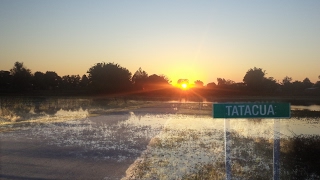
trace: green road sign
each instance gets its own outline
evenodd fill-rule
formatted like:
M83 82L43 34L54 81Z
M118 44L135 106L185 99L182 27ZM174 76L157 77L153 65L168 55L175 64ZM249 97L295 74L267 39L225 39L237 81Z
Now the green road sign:
M288 103L216 103L218 104L213 104L213 118L290 118L290 104Z

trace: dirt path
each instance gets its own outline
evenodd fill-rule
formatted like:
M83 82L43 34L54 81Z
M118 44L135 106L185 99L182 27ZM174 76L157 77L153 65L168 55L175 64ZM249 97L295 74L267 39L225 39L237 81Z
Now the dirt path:
M136 158L129 159L119 162L115 160L95 160L88 158L77 157L77 155L69 152L76 152L78 151L77 147L58 147L55 145L48 145L48 142L36 138L32 139L24 137L11 136L11 138L5 139L0 139L1 148L0 149L0 175L1 179L77 179L121 179L125 174L126 169L131 165Z
M44 179L119 179L125 176L126 171L131 164L137 159L146 148L149 141L154 134L152 129L145 129L141 130L141 127L127 123L128 115L123 115L113 115L94 117L81 120L53 123L41 124L26 128L9 132L4 132L0 133L0 179L29 179L33 180Z

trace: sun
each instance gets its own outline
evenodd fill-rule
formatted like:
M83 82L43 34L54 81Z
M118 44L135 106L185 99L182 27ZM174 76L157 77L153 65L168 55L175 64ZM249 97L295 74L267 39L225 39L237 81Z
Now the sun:
M183 90L188 90L190 87L189 80L187 79L179 79L175 85L177 87Z
M188 85L186 83L182 83L184 84L181 84L181 88L183 89L187 89Z
M182 83L180 86L181 89L184 90L188 90L189 89L189 85L186 83Z

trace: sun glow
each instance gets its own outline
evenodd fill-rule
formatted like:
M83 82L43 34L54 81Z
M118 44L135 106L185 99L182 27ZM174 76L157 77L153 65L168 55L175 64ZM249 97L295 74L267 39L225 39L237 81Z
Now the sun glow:
M189 86L185 83L181 85L182 90L183 89L187 89L188 87Z

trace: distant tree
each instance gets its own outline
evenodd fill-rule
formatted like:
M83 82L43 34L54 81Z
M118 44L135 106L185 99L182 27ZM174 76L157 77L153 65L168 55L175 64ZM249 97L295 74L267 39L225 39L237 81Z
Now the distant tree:
M315 87L316 87L320 88L320 81L316 81L318 82L315 83ZM319 74L318 79L320 80L320 76Z
M181 87L179 88L183 88L183 89L189 86L189 80L187 79L179 79L177 82L177 84Z
M89 84L89 80L87 76L85 75L84 74L81 78L80 85L81 88L87 88Z
M247 86L249 90L254 91L262 91L264 88L263 84L264 82L265 77L264 77L266 73L265 72L265 71L260 68L258 68L254 67L253 69L249 69L246 73L243 79L243 82L246 83Z
M218 86L220 86L231 85L235 83L234 81L227 79L229 80L227 80L223 78L217 78Z
M217 78L218 86L221 86L226 84L226 80L223 78Z
M169 85L170 81L166 76L162 75L158 76L160 75L153 74L148 77L147 82L146 88L149 89L160 89L164 88Z
M63 76L61 81L61 85L63 88L64 89L72 90L79 89L80 87L80 76L78 75L65 75L67 76Z
M231 80L227 79L229 80L226 80L226 85L231 85L235 84L235 81Z
M208 83L206 87L211 89L216 87L217 86L216 83L212 82L210 83Z
M61 78L56 72L52 71L47 71L44 75L45 88L48 90L59 88L58 87L61 80Z
M40 90L44 90L46 88L45 83L45 74L39 71L38 71L34 73L32 81L33 87L33 89Z
M166 85L170 83L169 79L164 75L158 75L154 74L148 77L148 82L154 84L154 83L159 84L164 84Z
M0 88L1 90L8 89L9 89L12 83L12 76L11 76L9 71L5 71L1 70L0 73Z
M264 90L265 92L270 93L274 93L278 90L279 86L279 83L278 85L277 80L272 77L268 77L270 78L264 78L263 82Z
M305 86L303 82L299 81L295 81L292 83L292 87L291 92L292 93L296 95L302 94L304 92L305 88Z
M81 79L79 75L71 75L70 78L71 76L70 80L71 79L72 88L74 89L78 89L80 87Z
M303 80L304 88L310 88L314 85L310 80L309 78L306 78Z
M128 69L122 67L118 64L110 63L97 63L88 70L90 87L94 92L102 93L106 92L107 93L112 93L129 90L131 87L131 74Z
M283 92L288 94L289 93L291 94L293 91L292 78L287 76L282 80L282 90Z
M202 81L198 80L197 80L195 82L194 81L195 87L200 88L201 88L205 85L204 84Z
M285 85L286 84L290 84L292 80L292 78L287 76L283 78L285 79L282 80L282 84Z
M165 80L167 85L168 85L173 82L169 79L171 78L169 78L165 75L164 76L163 74L159 76L161 77Z
M177 82L177 84L189 84L189 80L187 79L179 79Z
M25 90L30 87L31 87L31 76L32 78L31 70L25 67L24 66L22 62L15 62L13 67L14 68L10 69L10 73L13 77L13 86L16 91L21 91Z
M134 85L135 89L140 90L144 89L146 84L147 84L148 78L148 73L141 69L141 66L134 74L132 78L132 81Z

